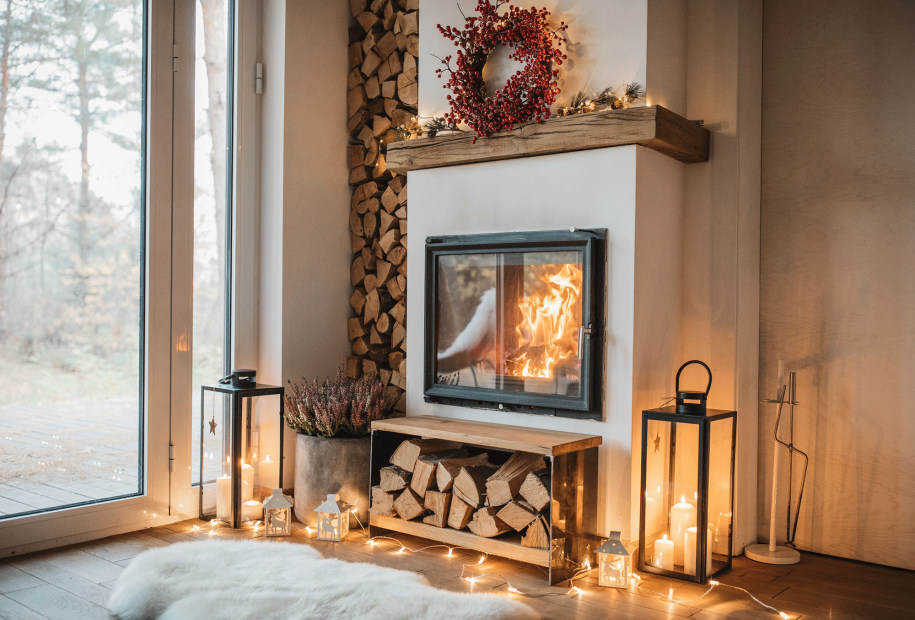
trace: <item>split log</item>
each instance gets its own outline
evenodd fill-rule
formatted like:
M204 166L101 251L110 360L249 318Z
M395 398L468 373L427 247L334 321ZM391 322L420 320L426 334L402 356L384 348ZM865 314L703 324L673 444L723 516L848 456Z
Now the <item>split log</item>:
M551 473L548 467L529 472L519 490L520 496L537 511L541 511L549 504L551 497Z
M380 468L380 488L386 492L394 492L402 490L410 483L411 477L411 473L396 465L391 465Z
M391 493L385 492L381 486L376 485L372 487L371 513L374 514L388 516L393 516L394 510L394 503L395 495Z
M414 469L417 459L422 455L454 449L461 448L460 443L447 440L437 439L420 439L416 438L403 441L398 447L390 458L390 462L412 473Z
M490 506L479 509L475 512L472 519L468 524L469 529L475 534L479 536L489 538L497 536L509 531L512 529L497 516L498 508Z
M486 493L491 506L503 506L513 499L517 494L528 473L544 466L543 456L535 454L522 452L515 452L509 458L486 482Z
M426 510L431 510L432 514L425 516L422 522L441 528L445 526L448 520L452 495L451 493L443 493L435 491L428 491L424 499L424 506Z
M465 466L461 468L457 476L454 477L452 488L455 495L473 507L478 508L482 506L485 498L486 479L490 477L496 470L494 466L480 465L474 466Z
M489 457L487 453L483 453L470 457L446 459L439 461L436 471L436 481L439 491L449 491L452 487L454 479L460 472L461 468L468 466L479 466L483 465L493 467L492 463L489 462Z
M454 459L466 456L466 451L462 447L450 450L428 454L419 456L414 467L411 483L411 488L418 494L424 497L426 493L436 482L436 475L437 465L443 460Z
M364 335L365 331L360 320L357 318L350 318L347 323L349 339L354 340Z
M466 528L474 512L474 508L456 496L452 496L447 523L449 527L459 530Z
M422 499L413 492L410 488L406 488L395 500L393 505L395 510L400 517L406 520L414 519L423 514L425 510L423 504Z
M545 518L541 516L532 522L527 529L521 540L521 545L525 547L543 549L550 549L550 541L547 524Z
M500 509L497 515L500 519L515 530L519 532L528 527L539 516L538 512L529 504L523 500L512 500Z

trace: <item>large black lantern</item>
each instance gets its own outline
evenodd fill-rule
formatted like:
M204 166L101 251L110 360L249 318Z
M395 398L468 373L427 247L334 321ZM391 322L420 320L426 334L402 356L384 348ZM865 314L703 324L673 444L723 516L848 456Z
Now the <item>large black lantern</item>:
M232 375L214 386L201 386L201 416L199 450L199 515L201 519L217 519L236 529L246 522L255 522L263 519L263 503L277 488L282 489L283 469L283 387L256 384L253 380L239 380L235 375L243 371L234 371ZM259 431L261 420L279 415L279 440L269 441Z
M730 568L732 560L733 501L736 411L707 409L706 402L712 381L711 370L700 360L692 360L682 365L676 375L676 405L643 411L642 418L639 570L702 583ZM691 364L700 364L708 372L708 383L704 391L680 391L681 372Z

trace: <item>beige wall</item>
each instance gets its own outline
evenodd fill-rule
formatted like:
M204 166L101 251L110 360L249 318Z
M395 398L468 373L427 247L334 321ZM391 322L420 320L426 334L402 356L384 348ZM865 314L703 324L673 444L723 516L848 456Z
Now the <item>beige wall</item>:
M348 314L349 283L346 277L350 261L348 226L350 190L347 182L346 149L348 138L346 126L347 29L350 17L347 2L308 2L304 0L265 0L262 5L262 59L264 63L264 92L262 98L262 144L261 155L258 380L280 386L288 380L332 374L348 351L345 318ZM294 433L287 433L285 481L291 487L294 461ZM261 433L278 433L277 418L262 420ZM345 274L332 278L326 274Z
M797 537L801 549L915 569L915 446L915 415L908 409L915 400L915 119L915 3L908 1L855 1L769 0L764 7L760 397L774 397L776 359L785 358L787 369L799 373L795 442L812 457ZM774 409L760 408L760 536L767 539ZM784 508L777 518L777 538L784 538Z

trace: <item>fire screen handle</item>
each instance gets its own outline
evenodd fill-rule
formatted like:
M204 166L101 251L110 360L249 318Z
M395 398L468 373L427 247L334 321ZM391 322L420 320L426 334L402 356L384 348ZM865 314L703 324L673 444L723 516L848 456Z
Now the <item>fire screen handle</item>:
M592 329L589 327L581 326L579 327L578 346L578 354L579 360L583 360L583 348L584 336L592 334Z

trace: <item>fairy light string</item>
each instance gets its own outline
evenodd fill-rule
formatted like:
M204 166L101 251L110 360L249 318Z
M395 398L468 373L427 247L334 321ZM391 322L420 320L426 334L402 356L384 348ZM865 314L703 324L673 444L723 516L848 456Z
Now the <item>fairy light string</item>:
M510 579L498 573L488 572L467 575L469 571L483 567L488 559L488 555L483 552L475 562L463 563L458 579L472 586L483 580L502 580L501 584L494 586L494 590L504 589L507 595L538 599L552 596L567 597L582 597L587 594L588 590L574 584L597 569L587 560L576 568L569 580L569 589L564 592L526 592L513 585ZM700 595L688 599L674 598L674 587L668 588L667 594L642 586L642 577L636 573L631 573L632 583L630 588L642 594L675 604L689 604L705 598L716 588L722 587L740 591L757 604L779 616L783 620L790 620L792 616L761 600L747 589L713 580L708 581L708 588ZM383 541L389 541L397 546L396 555L414 554L435 549L449 549L444 557L451 560L458 557L454 552L458 550L478 551L474 548L439 543L413 548L409 547L393 536L383 535L369 537L366 527L358 517L358 509L351 506L348 510L361 529L361 535L365 544L374 547ZM210 527L208 533L211 537L223 524L214 518L208 523ZM315 532L315 527L305 526L306 533L311 534ZM262 522L254 522L254 531L257 532ZM202 528L194 524L193 531L202 532Z

